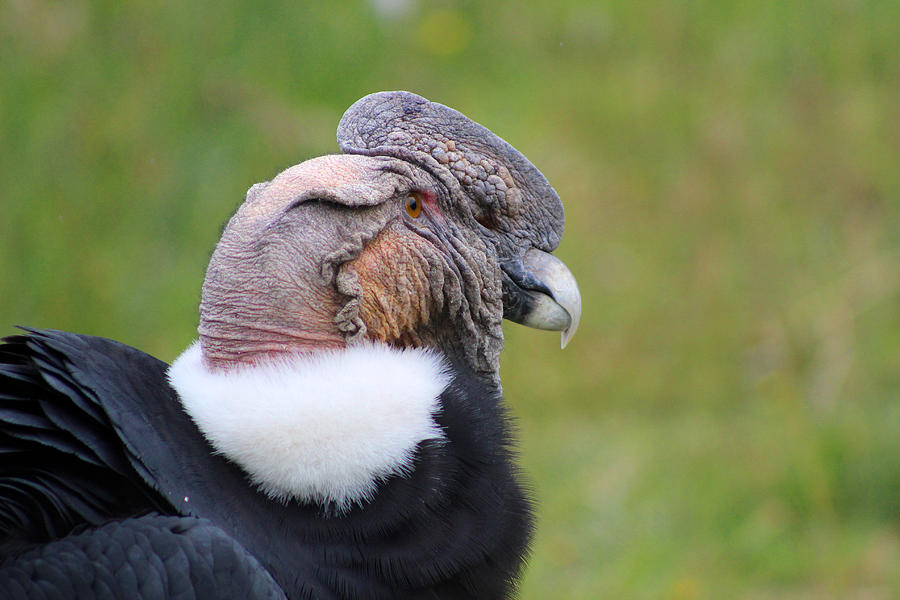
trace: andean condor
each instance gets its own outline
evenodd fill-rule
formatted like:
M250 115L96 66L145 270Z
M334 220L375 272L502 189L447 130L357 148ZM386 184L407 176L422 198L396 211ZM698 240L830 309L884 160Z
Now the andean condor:
M303 598L430 599L511 597L533 529L530 501L517 475L498 373L502 318L572 335L579 319L580 299L574 277L551 253L559 244L564 222L561 201L538 169L502 139L454 110L407 92L384 92L363 97L345 112L336 134L342 153L307 160L252 188L226 228L212 256L201 293L199 339L170 366L131 347L105 339L50 330L28 330L0 346L0 598Z

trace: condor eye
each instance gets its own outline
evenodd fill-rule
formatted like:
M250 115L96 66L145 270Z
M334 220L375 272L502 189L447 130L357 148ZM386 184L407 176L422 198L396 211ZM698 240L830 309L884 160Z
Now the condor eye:
M411 193L406 196L404 202L405 210L410 217L417 218L420 216L422 209L422 201L418 193Z

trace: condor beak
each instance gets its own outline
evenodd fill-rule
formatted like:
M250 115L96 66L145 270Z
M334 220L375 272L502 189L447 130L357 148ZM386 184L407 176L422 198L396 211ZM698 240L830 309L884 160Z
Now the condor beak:
M562 261L548 253L532 248L520 258L502 262L504 318L532 327L546 330L561 331L561 348L565 347L577 330L581 313L581 299L577 283L572 273Z

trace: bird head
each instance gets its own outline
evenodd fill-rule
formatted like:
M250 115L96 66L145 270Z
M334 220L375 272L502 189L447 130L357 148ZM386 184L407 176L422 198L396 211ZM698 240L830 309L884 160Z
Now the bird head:
M209 368L226 369L285 353L314 353L372 340L400 347L433 347L469 365L480 375L498 384L503 318L540 328L562 331L563 346L575 331L580 315L580 298L574 277L564 264L550 254L558 246L565 224L561 200L537 168L505 141L455 110L408 92L381 92L364 97L350 107L339 123L337 137L343 154L318 157L288 168L270 181L255 185L228 223L210 261L202 293L199 331L204 360Z

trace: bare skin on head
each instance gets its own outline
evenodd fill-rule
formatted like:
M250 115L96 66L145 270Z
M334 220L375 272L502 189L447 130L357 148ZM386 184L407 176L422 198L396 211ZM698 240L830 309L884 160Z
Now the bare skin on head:
M430 320L433 305L440 309L440 299L432 297L428 276L428 255L434 253L435 249L422 239L401 233L391 228L379 234L356 259L348 263L346 267L355 271L361 289L360 317L366 324L368 337L384 342L413 346L422 346L422 340L418 330Z
M345 337L334 322L335 315L343 304L341 296L333 286L322 280L320 258L313 252L297 252L304 244L291 248L292 238L308 238L307 246L315 246L315 223L308 223L305 231L290 231L285 226L291 206L305 193L351 187L359 183L361 176L358 160L349 162L344 156L324 156L291 167L267 184L261 184L251 189L244 203L231 219L212 257L203 288L199 334L206 364L215 369L255 362L271 355L288 352L309 352L340 348L346 344Z
M499 353L502 346L501 320L505 317L541 328L531 309L535 304L558 309L550 327L557 329L578 322L570 301L564 308L554 302L554 295L555 273L530 272L522 259L527 252L545 254L555 249L562 231L562 209L558 197L537 169L507 143L455 111L405 92L375 94L358 101L343 117L337 137L346 154L318 157L285 170L271 181L253 186L226 228L210 262L203 288L199 333L205 364L214 370L227 369L286 353L311 353L340 348L366 338L398 346L437 347L466 362L479 374L499 385ZM566 298L578 297L573 278L568 274ZM417 211L409 209L410 198L418 199Z

